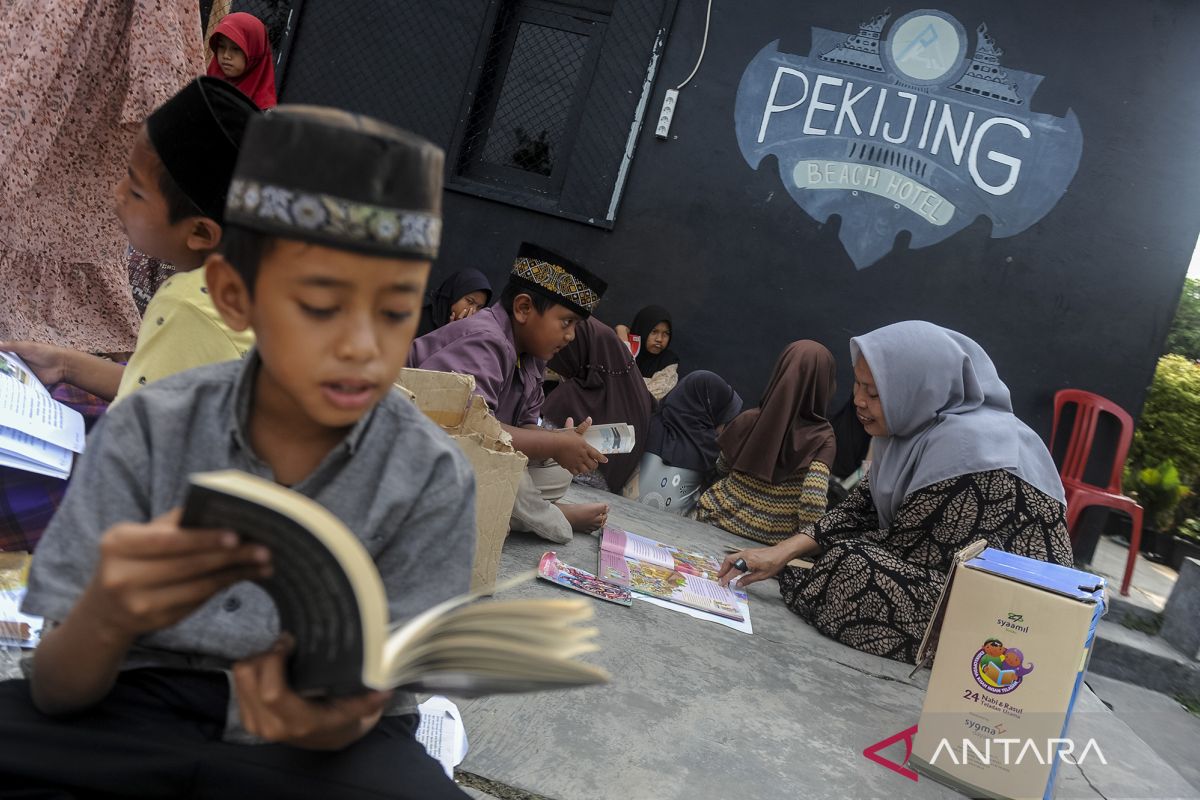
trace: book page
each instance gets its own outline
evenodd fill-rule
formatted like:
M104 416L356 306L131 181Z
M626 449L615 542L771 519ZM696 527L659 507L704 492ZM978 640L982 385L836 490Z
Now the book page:
M739 612L742 617L741 621L713 614L648 595L639 594L635 595L637 600L690 616L694 618L715 623L746 634L753 634L747 593L743 589L737 588L735 584L731 584L730 588L737 599Z
M436 694L418 706L420 720L415 737L431 756L441 764L448 777L453 779L454 767L461 763L467 753L468 745L460 711L456 705L445 697Z
M741 619L736 598L729 589L709 580L679 572L669 567L665 568L639 561L629 560L628 564L631 578L630 588L636 592L649 595L721 616Z
M12 353L0 353L0 426L11 428L75 452L83 452L85 434L83 417L76 411L56 401L22 361Z
M670 551L675 549L656 541L620 529L606 527L603 531L601 545L603 549L634 559L662 567L674 567L674 561Z
M601 549L600 553L598 575L604 581L623 587L628 587L630 583L630 577L627 562L624 556L616 553Z
M66 478L69 474L72 466L73 454L70 450L50 443L11 428L0 426L0 464L55 477Z

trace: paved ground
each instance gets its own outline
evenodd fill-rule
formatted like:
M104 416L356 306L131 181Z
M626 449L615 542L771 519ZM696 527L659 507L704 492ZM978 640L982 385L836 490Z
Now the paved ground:
M1139 552L1129 596L1122 599L1144 608L1161 611L1164 607L1178 574L1169 567L1146 559ZM1113 596L1117 598L1127 559L1128 547L1120 541L1102 536L1098 542L1090 570L1109 579Z
M751 587L754 634L749 636L638 601L630 609L596 602L596 621L605 650L591 658L614 674L609 686L552 694L484 698L460 704L472 747L460 771L485 797L548 798L552 800L821 797L959 797L955 793L923 777L917 783L863 758L863 749L918 722L928 672L909 678L910 667L855 651L821 636L782 605L774 581ZM1093 737L1109 763L1062 767L1055 796L1062 798L1119 798L1200 797L1198 792L1089 690L1082 691L1069 735L1082 740ZM716 551L732 537L711 527L655 512L617 498L573 487L570 499L610 502L612 523L666 541ZM513 534L505 549L502 575L532 569L549 544L533 537ZM597 542L583 535L557 549L563 560L584 568L595 567ZM562 590L541 581L511 590L511 596L554 596ZM900 742L882 754L898 760L905 756Z
M1114 714L1170 765L1196 789L1200 792L1200 746L1200 716L1190 713L1177 701L1165 695L1107 677L1091 674L1085 679L1099 699L1111 708Z

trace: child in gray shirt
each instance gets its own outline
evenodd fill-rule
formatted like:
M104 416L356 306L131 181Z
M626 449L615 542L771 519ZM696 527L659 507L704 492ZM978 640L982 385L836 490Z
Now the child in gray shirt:
M179 510L191 472L237 467L289 486L325 505L359 537L381 572L393 619L404 619L467 589L474 543L474 489L471 468L450 440L393 388L416 328L426 279L439 242L442 152L426 141L373 120L329 109L284 107L251 123L229 194L222 251L206 261L208 291L229 327L255 329L258 345L245 360L191 370L149 386L109 412L93 434L63 504L36 553L25 610L55 622L34 654L30 679L0 684L0 763L6 787L123 796L464 797L413 737L415 705L407 693L376 692L319 700L299 697L286 685L288 638L265 591L246 581L270 576L270 553L228 531L180 529Z

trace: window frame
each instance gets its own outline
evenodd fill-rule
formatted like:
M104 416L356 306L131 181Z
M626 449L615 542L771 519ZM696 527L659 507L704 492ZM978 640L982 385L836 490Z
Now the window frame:
M505 40L496 47L499 52L498 65L503 65L489 81L487 102L480 108L471 112L463 132L476 128L486 128L486 132L460 155L458 174L465 179L512 189L524 189L557 199L566 176L589 88L596 74L608 21L607 17L586 11L569 14L556 10L547 10L544 6L555 5L534 0L519 0L505 34ZM515 167L486 160L483 155L487 148L491 126L485 122L494 120L511 66L516 45L523 24L528 24L585 35L588 40L561 137L556 144L560 151L554 158L550 175L542 175Z

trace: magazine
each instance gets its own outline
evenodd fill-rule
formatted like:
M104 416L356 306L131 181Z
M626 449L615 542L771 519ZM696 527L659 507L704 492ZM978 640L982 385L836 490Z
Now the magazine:
M625 606L631 606L632 598L630 590L601 580L592 574L561 562L554 551L549 551L542 556L538 569L538 577L569 589L583 593L595 598Z
M709 555L686 551L619 529L605 527L601 539L599 575L603 580L639 593L719 616L740 621L743 617L736 596L726 587L720 586L715 579L720 564Z
M62 479L67 478L71 471L74 453L83 452L85 431L83 417L78 412L55 400L24 362L13 353L0 352L0 465Z
M43 618L21 613L20 607L26 593L29 569L32 556L24 552L0 552L0 646L18 647L29 649L35 648L40 640L43 626Z

